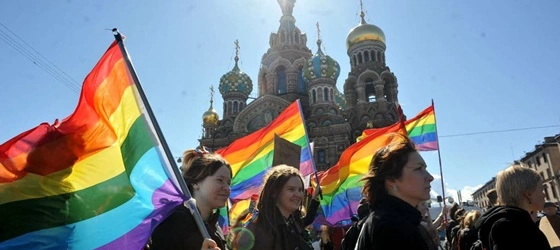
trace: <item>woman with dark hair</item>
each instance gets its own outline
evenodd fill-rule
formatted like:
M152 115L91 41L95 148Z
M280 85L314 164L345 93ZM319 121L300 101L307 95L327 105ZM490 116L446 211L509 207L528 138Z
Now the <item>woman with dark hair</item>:
M279 250L309 250L313 249L309 235L304 227L311 224L314 219L319 203L316 199L318 192L318 188L314 193L312 201L305 217L302 217L304 211L302 203L304 196L304 190L303 179L298 169L285 165L280 165L271 168L264 176L262 187L257 205L258 214L257 218L252 220L246 227L249 231L240 231L237 235L236 249Z
M421 212L416 208L419 203L430 198L430 184L434 178L428 173L426 164L408 137L397 134L386 135L392 138L391 143L376 152L371 162L369 172L362 178L364 182L362 193L370 205L372 212L364 224L355 249L370 249L374 250L389 249L408 249L433 250L428 245L420 230Z
M230 194L230 186L232 175L232 171L230 166L226 160L219 155L210 153L205 150L198 149L184 151L182 164L181 168L183 177L191 194L196 201L196 206L199 211L210 236L220 249L224 250L227 249L226 242L222 231L217 222L219 215L218 208L224 207ZM208 245L205 242L189 209L184 206L180 206L154 230L152 236L150 250L169 249L176 249L189 250L208 249Z

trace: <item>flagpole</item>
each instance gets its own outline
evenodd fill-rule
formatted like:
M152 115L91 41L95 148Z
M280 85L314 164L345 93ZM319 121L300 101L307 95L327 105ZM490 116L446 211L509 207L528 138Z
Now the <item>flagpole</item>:
M308 146L310 149L310 153L311 151L311 147L308 134L307 127L305 123L305 119L302 108L300 99L297 100L300 114L302 116L302 120L305 133L308 142ZM311 162L315 177L318 188L320 188L320 181L318 177L317 170L315 165L314 156L312 152L311 159L312 159ZM323 196L321 190L319 193L320 199L323 199Z
M171 153L171 152L153 112L141 85L139 79L133 66L128 53L124 45L123 38L116 27L112 31L116 41L117 41L127 67L136 86L143 105L144 105L149 119L153 126L157 136L160 141L166 157L171 167L180 187L180 188L184 195L188 196L188 200L184 201L183 205L190 210L201 233L206 240L211 238L205 226L202 218L196 206L196 201L192 196L187 186Z
M437 117L435 109L434 101L432 98L432 106L434 113L434 117L435 129L436 137L438 145L438 151L437 149L438 155L439 167L442 191L443 204L444 208L446 205L445 192L444 185L444 181L443 174L441 157L440 150L439 139L437 125ZM447 216L444 215L444 218L447 219Z

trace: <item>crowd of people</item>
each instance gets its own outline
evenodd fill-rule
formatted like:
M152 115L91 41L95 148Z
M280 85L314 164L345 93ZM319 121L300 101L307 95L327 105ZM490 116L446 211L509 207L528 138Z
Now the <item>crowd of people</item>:
M413 144L406 136L394 134L390 144L375 152L367 174L363 178L362 199L354 224L335 237L335 229L323 225L318 235L320 248L325 250L336 249L408 249L431 250L441 249L443 244L448 249L551 249L546 237L537 225L537 213L544 209L545 201L541 177L535 170L515 164L498 174L494 192L487 195L495 200L486 211L466 211L455 203L450 208L444 207L437 218L432 219L428 211L430 197L431 183L434 179L427 169L426 163ZM224 206L230 194L232 169L225 159L218 155L200 149L185 151L181 168L183 177L194 199L210 238L205 240L198 229L192 214L187 208L180 206L156 228L146 249L220 249L311 250L314 236L310 233L319 205L318 196L320 189L316 188L309 202L304 202L305 197L304 180L297 168L285 165L275 166L269 169L263 178L263 183L254 211L246 212L230 230L230 235L226 237L217 223L217 209ZM445 231L445 243L441 242L439 235Z

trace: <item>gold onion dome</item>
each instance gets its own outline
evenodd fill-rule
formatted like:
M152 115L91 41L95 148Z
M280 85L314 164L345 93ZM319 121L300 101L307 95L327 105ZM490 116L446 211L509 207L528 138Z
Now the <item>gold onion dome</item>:
M205 125L217 125L219 120L219 116L215 109L213 109L212 104L211 104L209 109L205 112L204 112L202 117L204 126Z
M213 101L214 89L212 85L210 88L211 94L210 101L210 105L209 109L205 112L204 112L202 116L203 124L206 125L217 125L219 120L219 116L217 112L213 107Z
M364 14L362 11L361 16L361 21L359 25L352 29L349 33L347 37L346 44L348 50L352 46L363 41L379 41L385 43L385 35L383 31L379 27L375 25L366 23L364 18Z

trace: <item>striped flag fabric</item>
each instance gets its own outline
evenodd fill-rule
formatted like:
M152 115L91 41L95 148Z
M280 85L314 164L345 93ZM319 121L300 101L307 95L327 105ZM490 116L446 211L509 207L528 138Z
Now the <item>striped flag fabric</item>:
M352 145L343 152L337 164L327 170L318 173L323 194L323 198L320 202L323 213L317 220L322 224L333 226L343 226L349 223L352 216L357 213L356 209L361 198L361 189L363 185L359 180L368 172L370 163L376 151L385 146L398 139L399 135L406 135L403 124L399 122L387 127L372 130L373 133Z
M312 155L308 137L306 131L300 101L298 100L291 104L274 119L270 124L263 128L233 142L227 147L215 151L224 157L230 164L232 168L233 174L230 199L233 205L230 209L230 221L234 221L238 215L248 208L250 198L254 194L259 194L264 174L272 166L274 151L274 138L275 134L290 142L301 146L300 167L301 174L305 176L314 172L314 167Z
M59 123L50 124L44 123L13 138L0 146L0 226L0 249L143 249L154 228L187 198L178 189L177 180L172 173L172 165L163 154L161 141L155 136L153 125L147 116L144 104L139 97L136 85L133 81L118 43L114 41L84 81L78 105L73 113Z

